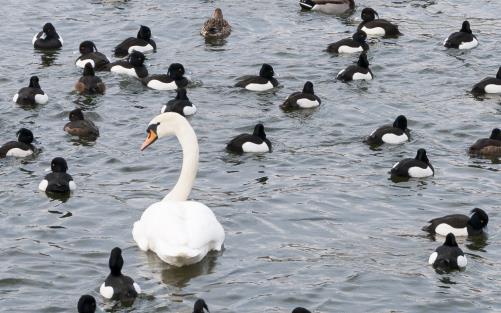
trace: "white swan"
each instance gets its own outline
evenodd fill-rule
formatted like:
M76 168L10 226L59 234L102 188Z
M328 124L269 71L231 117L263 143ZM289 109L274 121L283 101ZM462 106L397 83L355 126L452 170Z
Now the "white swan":
M212 211L202 203L187 200L197 174L198 167L199 149L196 134L186 119L177 113L167 112L157 116L150 122L147 130L148 136L141 147L142 151L158 139L170 135L176 135L182 147L183 153L183 162L181 172L178 181L173 189L162 200L151 205L144 211L139 221L134 223L132 234L134 239L141 250L145 251L150 250L156 253L160 259L167 263L178 267L196 263L203 259L210 250L221 250L225 237L224 230Z

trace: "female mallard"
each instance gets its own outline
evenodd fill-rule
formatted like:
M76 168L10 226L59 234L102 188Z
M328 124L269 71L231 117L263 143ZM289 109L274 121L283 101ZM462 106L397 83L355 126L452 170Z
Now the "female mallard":
M231 32L231 27L229 23L223 18L222 10L220 8L216 8L213 14L213 16L206 21L203 26L200 33L207 39L221 39L225 38L229 36Z

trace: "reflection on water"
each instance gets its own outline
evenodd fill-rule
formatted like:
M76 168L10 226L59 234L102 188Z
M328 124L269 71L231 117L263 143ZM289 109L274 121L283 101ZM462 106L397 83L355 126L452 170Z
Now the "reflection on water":
M194 297L204 297L214 312L290 312L292 306L306 306L314 312L430 312L501 312L495 277L499 276L498 255L499 159L470 158L464 150L499 124L501 96L472 97L470 90L476 82L494 73L500 31L500 1L369 1L382 17L398 23L404 35L396 39L370 39L369 58L376 78L369 82L342 83L335 80L335 74L358 59L353 55L332 56L324 51L328 44L351 35L359 24L361 11L368 2L358 3L354 14L341 17L301 11L297 1L131 1L95 0L75 2L55 0L21 7L14 1L4 1L3 32L8 34L0 64L3 74L0 78L0 145L15 138L15 132L22 125L33 131L41 152L22 160L10 158L0 160L0 256L2 260L0 287L2 310L9 312L74 312L79 295L90 293L103 305L97 289L108 269L102 260L113 246L131 247L126 272L142 286L144 293L128 308L109 301L104 310L116 312L191 312ZM131 235L132 226L150 204L159 200L177 181L183 157L175 140L158 141L146 155L138 150L148 123L176 92L150 90L135 78L100 71L99 75L108 86L105 96L81 96L71 91L83 71L75 66L80 41L91 40L109 57L119 40L135 35L140 24L150 26L159 51L146 55L149 73L165 73L172 62L182 63L192 79L188 96L200 110L190 119L200 144L200 168L190 198L209 204L226 230L225 254L209 254L200 264L180 269L162 263L154 254L138 251ZM493 218L488 238L457 239L468 259L466 271L438 274L425 261L440 242L430 241L420 229L431 217L467 212L473 207L484 207ZM79 188L69 197L49 197L36 189L53 157L59 155L71 160L71 174L78 178ZM373 151L362 140L372 131L400 114L412 117L412 140L402 145L384 145ZM429 149L436 172L434 178L391 180L389 171L395 162L413 155L420 146ZM257 122L262 122L273 145L273 153L236 155L225 151L226 142L240 133L250 133ZM263 63L273 64L281 87L260 94L233 87L238 76L256 75ZM62 131L70 110L77 106L102 130L96 142L85 142ZM220 6L234 29L225 42L207 44L198 31L216 6ZM447 50L441 44L446 36L459 28L467 13L481 44L470 52ZM305 81L312 81L323 104L316 109L284 113L279 107L290 94L301 90ZM12 97L34 74L40 76L41 87L51 97L46 105L24 108L12 102ZM53 52L35 51L29 41L44 21L50 19L66 42L63 48ZM26 17L45 19L32 24Z
M222 252L220 253L213 251L207 254L207 256L200 262L192 265L181 267L177 267L169 265L161 261L153 252L150 251L146 253L149 266L153 269L160 269L161 275L160 279L164 284L181 289L187 287L192 279L196 278L203 275L208 275L214 272L217 261L217 257L222 256Z

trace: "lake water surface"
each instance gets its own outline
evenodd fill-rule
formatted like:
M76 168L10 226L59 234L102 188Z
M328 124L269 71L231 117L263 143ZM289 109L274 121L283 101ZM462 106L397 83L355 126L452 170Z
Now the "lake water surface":
M0 159L0 312L75 312L79 296L86 293L94 294L101 310L117 312L191 312L195 299L204 297L212 312L289 312L297 305L319 312L501 312L501 289L500 274L501 245L499 224L500 196L500 164L495 160L469 158L465 150L478 138L488 137L492 128L500 126L501 97L475 99L468 93L475 82L497 73L501 38L501 2L492 0L401 1L359 0L354 15L339 17L300 11L297 1L48 1L2 2L2 47L0 87L0 131L2 143L12 140L21 125L32 130L42 153L24 160ZM175 93L147 90L137 80L108 73L98 73L109 87L105 96L83 97L71 92L82 71L74 66L80 41L91 40L112 60L112 48L126 37L134 36L141 24L150 26L159 51L146 57L150 73L165 73L170 63L182 62L196 85L187 92L199 111L191 120L200 144L200 170L191 198L210 206L226 230L225 251L211 255L195 266L177 269L163 263L153 254L140 251L131 237L132 225L149 205L161 199L176 182L183 157L176 139L161 140L144 152L139 151L148 122ZM469 261L466 271L438 275L427 263L428 257L441 242L428 237L420 229L431 218L454 213L466 213L476 206L485 209L490 215L489 236L484 240L458 240ZM329 43L351 35L360 21L360 11L366 6L374 7L381 17L398 23L404 36L397 39L371 40L370 60L375 81L347 84L335 81L335 74L356 60L357 56L333 56L323 51ZM103 301L98 288L108 274L108 254L114 246L122 247L125 264L123 272L138 281L144 292L130 308ZM49 198L36 190L54 156L64 156L79 189L66 201ZM226 142L238 133L251 132L257 122L263 122L275 149L269 154L237 156L224 151ZM426 148L436 171L435 177L396 183L389 179L388 171L400 158L413 157L419 147ZM376 127L393 121L399 113L407 116L412 137L409 143L372 150L361 141ZM257 73L264 62L272 64L282 86L272 92L250 93L232 87L238 76ZM79 106L99 126L101 135L95 143L82 142L62 132L69 111ZM199 33L200 26L218 5L234 29L224 46L207 46ZM308 112L284 113L278 107L290 93L300 90L306 80L312 80L323 106ZM51 56L34 51L31 45L32 36L49 20L65 40L63 49ZM50 102L28 110L11 101L18 89L28 84L29 77L37 74ZM458 30L466 17L481 44L470 52L447 51L440 45L447 35Z

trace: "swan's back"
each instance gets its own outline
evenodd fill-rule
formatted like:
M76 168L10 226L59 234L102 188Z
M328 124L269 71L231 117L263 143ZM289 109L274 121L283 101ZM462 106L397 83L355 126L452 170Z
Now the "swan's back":
M225 238L225 236L223 228L216 218L211 209L201 203L193 201L162 201L153 204L147 209L143 213L140 220L135 223L132 231L134 239L141 250L145 251L149 250L153 251L165 262L175 266L182 266L196 263L203 259L208 252L212 250L220 251Z

